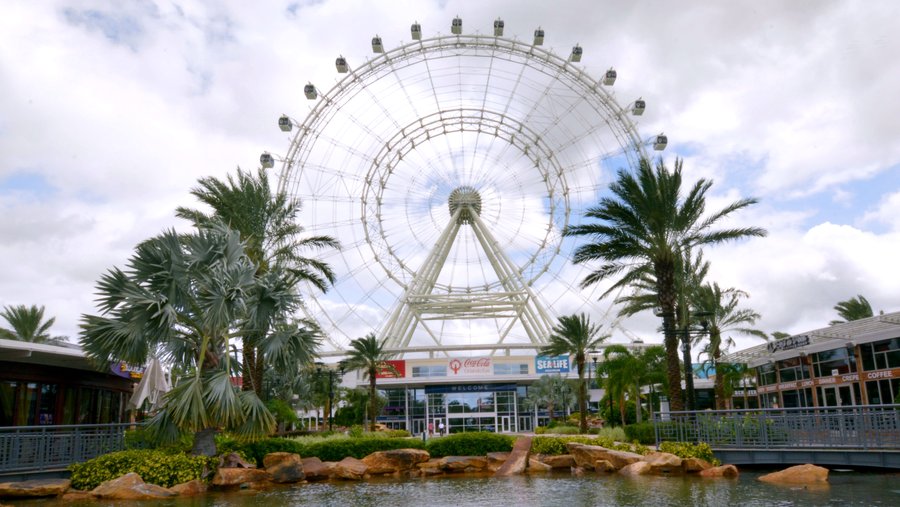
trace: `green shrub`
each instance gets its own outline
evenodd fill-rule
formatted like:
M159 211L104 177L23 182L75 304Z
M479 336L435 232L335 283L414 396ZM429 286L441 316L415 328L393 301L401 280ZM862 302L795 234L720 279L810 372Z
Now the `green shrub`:
M217 459L158 450L127 450L108 454L80 463L70 465L72 488L80 490L92 490L104 482L132 472L138 473L145 482L167 487L197 479L203 478L204 470L213 469Z
M347 434L352 438L358 438L362 437L364 433L364 428L360 425L354 425L349 428Z
M537 435L542 435L548 432L548 428L543 426L537 426L539 427L535 428L534 433Z
M622 451L633 452L639 454L646 454L650 451L647 447L637 444L617 443L612 439L604 437L592 437L577 435L573 436L538 436L533 439L532 443L531 452L540 454L551 455L567 454L568 450L566 444L572 442L603 447L607 449Z
M561 425L553 428L551 432L555 434L574 435L580 434L580 430L577 426Z
M464 432L442 437L434 438L427 443L426 449L432 457L455 456L483 456L491 452L504 452L511 451L515 437L489 432Z
M390 430L383 432L387 438L408 438L412 436L408 430L402 429L398 429L394 430Z
M665 441L659 445L659 451L673 454L682 458L699 458L707 461L715 465L719 465L720 461L715 457L711 448L708 443L697 443Z
M335 435L329 438L301 437L296 439L270 438L251 443L236 445L227 451L243 452L250 461L255 461L261 467L264 456L273 452L286 452L299 454L302 458L317 457L324 461L338 461L349 456L360 459L374 452L406 448L413 448L424 449L425 445L420 439L412 438L395 438L362 436L358 438L352 438L342 435Z
M637 441L643 444L650 445L656 443L656 436L654 426L652 422L643 422L629 425L624 427L624 432L628 441Z

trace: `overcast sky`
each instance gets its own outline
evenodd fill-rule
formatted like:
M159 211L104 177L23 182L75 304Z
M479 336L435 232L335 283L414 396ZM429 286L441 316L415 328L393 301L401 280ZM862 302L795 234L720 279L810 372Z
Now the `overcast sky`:
M636 124L643 135L664 131L670 137L665 160L683 157L688 179L712 178L712 208L742 197L759 197L760 204L741 214L737 222L765 227L770 236L708 250L714 281L749 292L747 304L763 315L758 327L766 331L801 332L821 327L836 317L833 304L861 293L878 312L900 310L900 126L899 3L894 1L558 1L315 1L299 2L31 1L5 1L0 32L0 305L44 305L57 320L52 333L76 337L80 315L95 312L92 293L98 276L114 265L122 266L138 242L171 227L186 228L172 215L176 206L196 204L188 192L200 176L224 177L238 167L256 169L260 151L285 152L288 141L273 123L282 112L301 117L308 108L301 93L305 82L334 83L334 56L362 59L370 53L369 40L377 32L389 48L409 41L409 24L418 19L426 35L448 32L451 18L460 14L468 31L488 33L495 17L505 19L507 34L527 39L538 24L547 31L547 47L565 56L575 42L584 48L583 68L595 77L615 65L628 92L645 98L652 112ZM631 331L653 339L655 318L633 320Z

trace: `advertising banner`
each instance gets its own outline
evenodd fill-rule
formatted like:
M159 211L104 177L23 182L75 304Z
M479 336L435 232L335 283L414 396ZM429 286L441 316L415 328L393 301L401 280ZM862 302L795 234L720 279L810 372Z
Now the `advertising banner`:
M404 378L406 375L406 364L405 360L387 360L382 362L383 367L379 369L376 375L376 378Z
M469 357L467 358L451 358L448 362L448 376L452 377L457 376L488 375L492 375L492 357Z
M538 375L553 373L568 373L570 370L570 359L568 355L550 356L544 356L540 355L535 357L535 370Z

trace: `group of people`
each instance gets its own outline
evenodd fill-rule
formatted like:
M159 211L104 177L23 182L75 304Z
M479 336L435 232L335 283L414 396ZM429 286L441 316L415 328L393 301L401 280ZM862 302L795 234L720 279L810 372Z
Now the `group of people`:
M442 419L437 423L437 428L439 436L443 436L445 429L445 425ZM429 421L428 426L428 432L429 436L433 436L435 431L435 421Z

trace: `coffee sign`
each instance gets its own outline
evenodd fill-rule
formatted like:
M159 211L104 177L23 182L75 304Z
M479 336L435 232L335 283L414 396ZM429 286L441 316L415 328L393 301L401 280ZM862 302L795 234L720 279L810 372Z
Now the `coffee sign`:
M489 375L492 374L492 357L469 357L467 358L453 358L449 360L448 365L449 376Z

